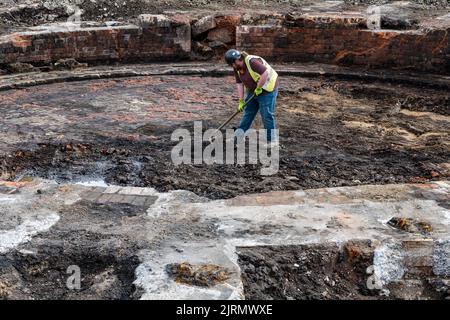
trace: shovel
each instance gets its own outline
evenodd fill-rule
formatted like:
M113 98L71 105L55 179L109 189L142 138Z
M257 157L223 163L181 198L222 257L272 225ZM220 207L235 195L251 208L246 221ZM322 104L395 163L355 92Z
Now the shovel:
M240 111L237 111L227 119L215 132L211 139L211 141L214 141L215 139L215 135L219 132L228 124L233 120L236 115L240 113ZM252 95L249 100L246 101L243 108L244 108L244 110L248 103L250 103L255 97L255 95Z

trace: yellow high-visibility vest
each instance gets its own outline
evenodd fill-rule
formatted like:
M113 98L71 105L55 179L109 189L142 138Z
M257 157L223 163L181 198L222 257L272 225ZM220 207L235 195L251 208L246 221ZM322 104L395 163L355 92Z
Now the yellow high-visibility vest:
M255 58L260 59L262 60L263 64L267 69L269 72L269 76L266 82L262 87L265 91L272 92L275 88L278 76L277 72L262 58L258 56L254 55L248 55L245 59L245 63L253 80L254 80L257 84L260 78L260 75L254 71L251 67L250 62L250 60Z

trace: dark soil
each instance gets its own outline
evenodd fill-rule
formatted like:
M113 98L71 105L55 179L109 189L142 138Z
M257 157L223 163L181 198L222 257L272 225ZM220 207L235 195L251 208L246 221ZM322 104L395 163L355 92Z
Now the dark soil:
M357 240L346 242L342 248L333 243L292 246L280 246L248 247L238 248L238 262L241 267L245 298L252 300L335 300L410 299L414 296L424 299L446 299L448 295L448 286L443 279L427 278L414 283L416 287L410 287L406 281L399 281L389 285L389 291L368 288L368 281L370 276L367 271L369 266L373 265L374 246L369 241Z
M424 164L429 161L442 162L446 160L446 154L428 155L417 153L393 150L388 147L381 147L368 152L355 150L354 154L346 154L339 150L324 150L323 146L317 146L316 152L296 156L296 150L281 150L280 172L273 176L265 177L260 175L261 165L187 165L173 166L170 157L170 144L166 145L135 143L131 146L129 141L109 141L99 146L91 146L89 151L82 155L71 152L61 151L62 145L46 145L33 152L24 152L15 158L3 158L4 167L8 171L14 170L16 179L22 176L36 176L55 180L62 182L103 179L108 183L126 186L153 187L162 192L179 189L188 190L200 195L214 199L229 198L242 194L265 192L277 190L289 190L369 184L378 184L420 182L434 180L431 167L427 168Z
M82 200L71 205L63 206L58 213L61 219L48 231L39 234L10 252L0 255L0 300L4 299L11 300L15 299L24 300L32 299L45 300L123 300L138 299L142 292L132 283L136 280L135 271L141 262L138 256L138 251L144 246L148 247L148 243L132 240L123 226L123 219L143 214L146 210L141 207L128 204L103 204ZM74 267L79 267L79 289L77 285Z
M126 300L138 298L136 294L136 289L133 283L135 279L134 271L140 263L137 256L130 254L130 250L107 250L98 243L107 241L107 237L97 234L80 231L75 232L61 231L56 235L40 239L33 239L33 244L20 248L36 250L33 254L23 252L16 250L4 255L0 255L0 278L3 283L9 284L6 295L2 296L0 291L0 299L48 299L52 300L103 299L122 299ZM69 278L73 273L69 266L76 266L80 268L81 284L80 288L68 287L66 283L74 284ZM40 243L38 249L32 249L36 243Z
M361 241L350 245L359 249L356 256L348 251L340 249L336 244L324 244L297 246L281 246L238 248L239 258L238 262L242 271L242 278L244 285L244 291L246 299L255 300L281 299L298 300L374 299L378 298L378 292L368 290L366 284L367 279L366 268L373 264L373 248L371 248L370 241Z

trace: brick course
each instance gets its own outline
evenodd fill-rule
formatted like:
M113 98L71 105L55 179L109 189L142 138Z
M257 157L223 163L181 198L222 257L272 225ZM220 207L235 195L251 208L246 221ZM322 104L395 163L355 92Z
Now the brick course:
M60 27L54 31L53 29L16 33L0 38L0 64L19 62L36 63L46 63L66 58L73 58L83 61L117 60L121 61L140 60L156 61L185 59L189 56L191 40L189 20L171 19L163 16L149 15L142 15L139 20L139 25L118 26L114 27L92 27L61 31Z
M253 54L261 55L271 60L286 61L301 61L361 66L371 68L391 68L406 69L418 71L426 71L450 74L450 29L420 30L383 30L373 31L364 27L364 19L355 17L350 18L334 17L301 17L296 19L287 20L283 26L241 26L237 28L236 45L239 49L248 51Z
M444 26L434 29L391 30L369 30L366 25L366 17L357 15L343 16L318 16L302 15L298 16L286 15L281 24L256 26L239 25L242 20L239 15L218 15L215 19L218 30L225 30L236 39L236 48L263 56L269 60L325 63L373 68L389 68L450 74L450 26ZM137 25L106 27L89 27L72 30L63 27L43 28L33 31L16 33L0 37L0 64L19 62L38 64L45 64L66 58L74 58L82 62L105 61L169 61L189 59L191 51L191 26L188 19L180 15L169 17L162 15L140 15Z

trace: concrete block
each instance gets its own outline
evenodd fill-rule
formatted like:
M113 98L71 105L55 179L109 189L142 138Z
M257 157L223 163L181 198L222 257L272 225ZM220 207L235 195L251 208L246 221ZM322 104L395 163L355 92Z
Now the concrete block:
M141 192L141 188L135 187L124 187L118 192L119 194L128 195L139 195Z
M147 197L141 196L135 196L135 198L132 203L133 205L140 206L144 206L146 201Z
M90 201L95 201L102 196L102 193L88 192L86 192L81 195L82 199Z
M112 194L102 194L98 199L97 197L96 202L101 203L103 203L112 202L110 201L113 196Z
M145 206L149 206L148 207L154 204L158 198L159 197L146 197Z
M104 192L105 193L111 194L112 193L117 193L123 188L119 186L110 186L106 188Z
M142 188L139 194L143 196L156 196L154 195L158 193L152 188Z

